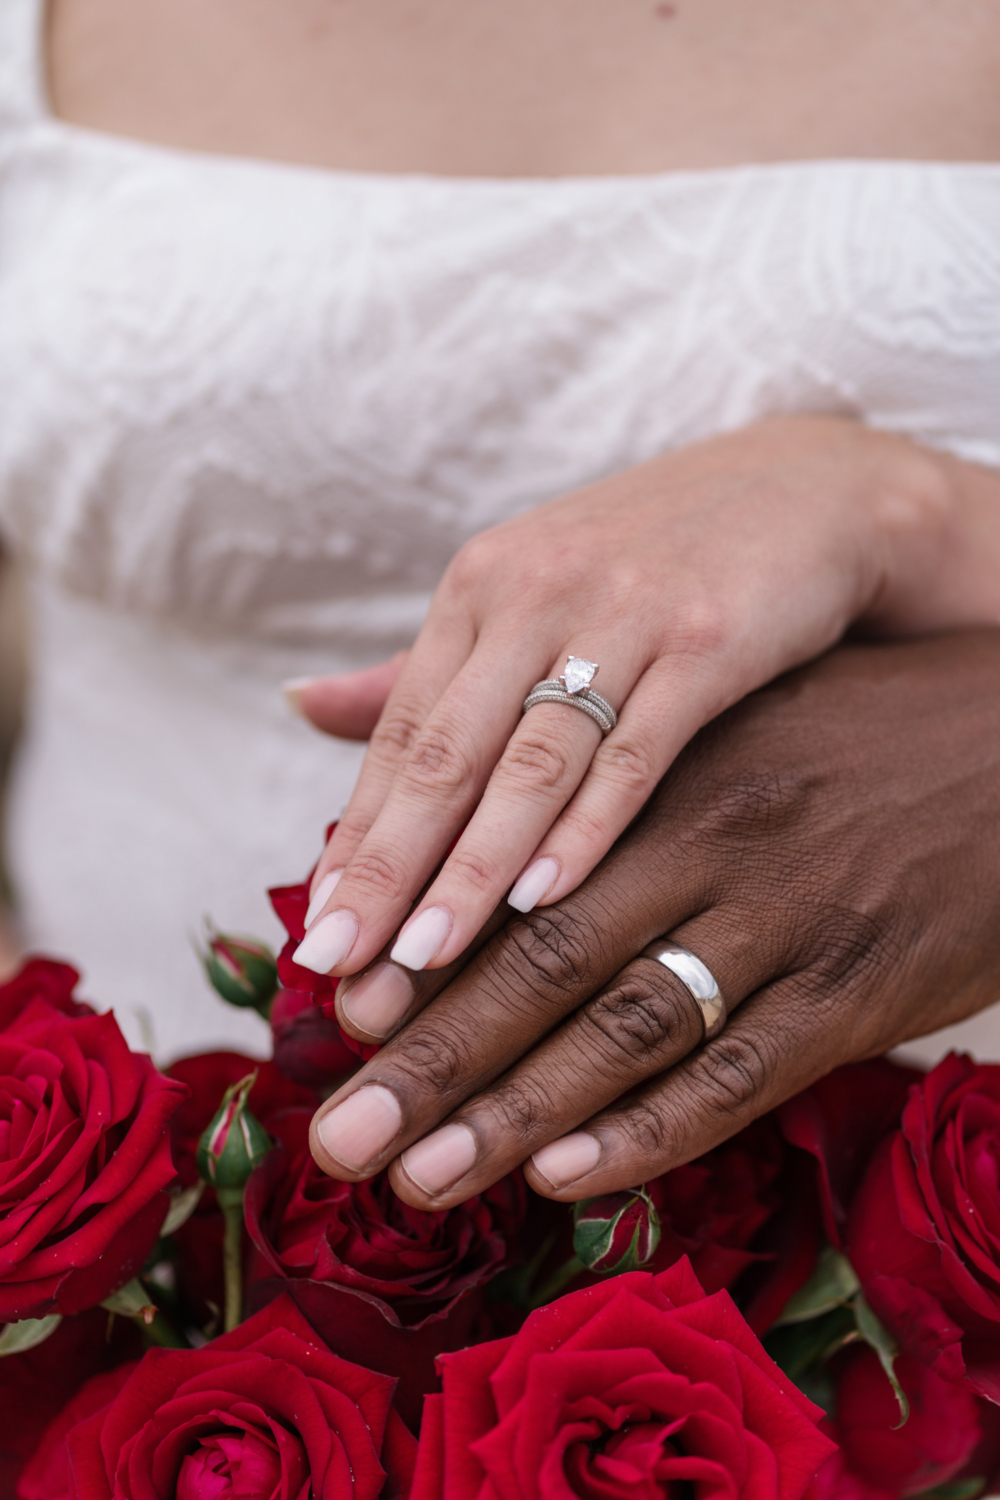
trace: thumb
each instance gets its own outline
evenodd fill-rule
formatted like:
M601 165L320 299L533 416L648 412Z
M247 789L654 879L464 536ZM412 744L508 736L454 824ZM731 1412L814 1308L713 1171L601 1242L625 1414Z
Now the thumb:
M409 652L404 650L377 666L349 673L318 677L291 679L283 685L283 692L291 708L323 732L345 739L363 741L369 739Z

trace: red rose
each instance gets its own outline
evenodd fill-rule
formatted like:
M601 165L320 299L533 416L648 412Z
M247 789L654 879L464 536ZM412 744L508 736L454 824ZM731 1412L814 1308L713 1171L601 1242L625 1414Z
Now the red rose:
M325 1176L315 1164L308 1150L308 1111L287 1111L273 1123L282 1143L252 1175L245 1193L246 1226L254 1246L247 1273L249 1305L258 1307L281 1291L289 1291L321 1335L347 1356L401 1378L400 1407L406 1417L418 1410L418 1397L435 1384L433 1359L441 1350L467 1343L482 1300L477 1294L510 1258L510 1245L524 1217L524 1187L519 1175L508 1177L487 1192L447 1212L423 1212L396 1198L384 1173L366 1182L346 1183Z
M131 1054L111 1013L69 1019L36 1000L0 1036L0 1160L0 1322L80 1311L101 1301L138 1271L156 1239L169 1203L164 1189L175 1179L167 1127L184 1094L183 1086L159 1074L147 1056Z
M70 965L40 956L34 956L26 959L16 974L0 986L0 1031L7 1029L33 1001L44 1001L55 1011L70 1016L94 1014L93 1006L74 998L73 993L80 977L79 972Z
M969 1058L952 1054L910 1089L900 1126L879 1148L853 1201L848 1226L848 1252L872 1308L896 1336L904 1351L932 1365L945 1379L959 1379L965 1371L975 1391L1000 1404L1000 1065L978 1065Z
M686 1254L701 1285L709 1293L739 1284L739 1302L752 1329L761 1336L780 1314L789 1298L805 1283L811 1273L820 1244L820 1222L811 1166L799 1152L789 1151L772 1115L759 1119L723 1145L648 1184L660 1217L663 1238L648 1269L655 1274Z
M906 1497L945 1483L958 1474L974 1452L981 1436L979 1404L968 1387L945 1381L927 1366L903 1357L896 1361L896 1374L910 1402L910 1417L899 1427L899 1410L894 1392L875 1352L867 1347L851 1350L843 1361L836 1388L836 1437L842 1450L825 1467L817 1483L822 1500L857 1493L873 1492Z
M531 1314L515 1336L441 1357L443 1393L427 1398L412 1500L611 1500L674 1495L690 1484L699 1494L763 1500L799 1500L834 1446L816 1427L821 1414L769 1359L725 1292L705 1297L686 1260L655 1276L637 1271L571 1294Z
M272 888L268 893L274 910L288 933L288 939L278 957L278 972L281 985L294 997L285 1002L289 1009L299 1009L300 997L308 996L308 1000L337 1031L345 1047L356 1056L368 1061L379 1050L378 1046L362 1044L341 1031L337 1022L334 998L338 980L312 971L296 964L292 956L305 935L305 919L309 904L310 875L304 882L292 886ZM278 1005L283 998L280 990L274 1004ZM328 838L336 824L327 829Z
M269 1019L272 1032L274 1064L284 1075L297 1083L318 1089L337 1085L360 1066L360 1055L346 1044L345 1037L337 1022L328 1018L313 1003L312 996L300 990L279 989L271 1007Z
M775 1114L786 1141L810 1153L816 1160L824 1231L829 1242L841 1249L851 1200L880 1141L897 1126L911 1086L925 1076L916 1069L903 1067L884 1057L839 1068L780 1106Z
M43 1432L34 1455L22 1472L16 1488L16 1500L76 1500L73 1489L66 1438L71 1431L86 1419L107 1408L137 1366L138 1360L133 1360L114 1369L92 1377L68 1402Z
M115 1317L109 1330L109 1316L103 1309L95 1308L71 1318L64 1319L44 1342L27 1351L0 1359L0 1496L13 1495L15 1476L34 1452L45 1428L89 1378L138 1357L142 1351L142 1338L133 1320Z
M92 1397L108 1402L66 1431L66 1422L54 1424L21 1481L20 1500L66 1500L67 1492L59 1486L68 1466L73 1500L221 1500L274 1496L294 1500L387 1500L408 1495L416 1444L391 1405L394 1381L332 1355L287 1298L281 1298L229 1334L197 1350L151 1349L116 1390L108 1378L96 1394L86 1386L77 1401L82 1409Z

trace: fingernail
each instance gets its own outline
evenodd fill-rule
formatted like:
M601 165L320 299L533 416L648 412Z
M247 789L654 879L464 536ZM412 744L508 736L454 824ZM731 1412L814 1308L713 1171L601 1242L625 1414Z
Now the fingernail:
M291 710L298 715L303 716L302 696L303 692L316 678L305 676L286 680L281 685L281 690Z
M355 1026L370 1036L381 1039L392 1031L412 1004L415 992L408 971L391 962L378 965L348 985L341 983L339 1004L346 1018Z
M453 921L453 913L445 907L436 906L424 910L404 928L390 953L390 959L413 971L421 971L439 951L450 933Z
M304 924L307 930L323 908L339 882L345 870L341 867L330 871L323 877L317 886L308 906Z
M292 956L295 962L319 974L327 974L332 968L341 964L347 958L357 938L359 927L358 921L353 913L344 908L326 915L314 923Z
M535 1168L553 1188L560 1189L574 1182L594 1169L601 1157L601 1146L596 1137L586 1132L577 1132L547 1145L532 1155L531 1160Z
M382 1153L399 1132L402 1121L401 1110L397 1099L389 1089L378 1085L368 1085L362 1087L318 1121L317 1133L324 1148L334 1160L351 1170L360 1171Z
M449 1124L409 1148L400 1158L403 1169L414 1184L432 1197L446 1190L463 1177L473 1165L478 1154L477 1142L471 1130L462 1124Z
M530 912L553 886L560 872L560 865L554 858L546 857L535 861L516 882L507 899L509 904L522 913Z

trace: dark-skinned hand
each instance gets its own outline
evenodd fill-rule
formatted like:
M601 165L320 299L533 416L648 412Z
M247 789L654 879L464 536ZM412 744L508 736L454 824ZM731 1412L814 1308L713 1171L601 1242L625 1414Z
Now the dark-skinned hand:
M418 1207L444 1208L466 1199L523 1162L535 1190L565 1202L640 1183L706 1151L834 1067L960 1020L1000 998L1000 630L978 630L901 644L845 646L742 701L689 744L641 814L589 878L567 898L522 917L500 908L481 947L449 968L397 975L413 996L387 1046L322 1107L313 1124L312 1150L323 1169L337 1178L361 1180L388 1165L398 1195ZM665 933L701 958L718 980L731 1017L719 1038L703 1045L701 1014L672 973L637 953ZM370 1040L379 1030L365 1014L364 975L342 984L337 1005L346 1029Z

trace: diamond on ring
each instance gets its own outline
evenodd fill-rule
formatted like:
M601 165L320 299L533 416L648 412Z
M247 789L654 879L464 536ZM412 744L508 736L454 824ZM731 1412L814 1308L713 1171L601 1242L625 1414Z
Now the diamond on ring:
M598 664L583 658L570 655L567 659L565 671L559 678L568 693L574 696L587 690L590 686L599 669Z

